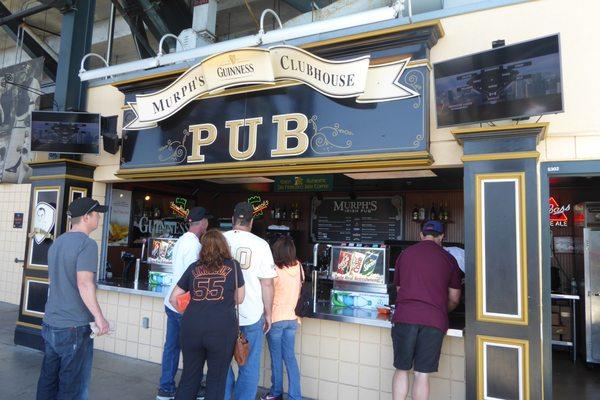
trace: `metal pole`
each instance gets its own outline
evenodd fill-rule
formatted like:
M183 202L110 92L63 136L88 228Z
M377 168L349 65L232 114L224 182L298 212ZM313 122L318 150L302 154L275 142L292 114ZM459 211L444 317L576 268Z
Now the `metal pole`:
M111 65L111 59L113 51L114 32L115 24L116 8L114 4L115 3L111 3L111 7L109 21L108 29L107 48L106 55L105 59L106 59L109 65Z

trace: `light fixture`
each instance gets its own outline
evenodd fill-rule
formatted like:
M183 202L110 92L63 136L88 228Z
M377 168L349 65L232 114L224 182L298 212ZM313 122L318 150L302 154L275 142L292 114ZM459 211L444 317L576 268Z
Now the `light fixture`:
M86 81L124 74L126 73L179 63L195 63L200 59L210 55L243 48L280 43L290 40L337 31L348 29L395 19L400 16L404 7L402 0L397 0L391 5L340 17L292 27L286 27L261 34L251 35L195 48L189 50L166 54L161 57L154 57L87 71L83 67L79 74L80 81Z
M150 195L147 195L144 197L145 201L149 201L151 199Z
M125 194L121 193L119 195L120 198L124 197L124 195Z
M403 171L386 171L378 172L356 173L348 173L344 175L352 179L357 180L367 180L390 179L396 179L417 178L438 177L432 170L405 170Z

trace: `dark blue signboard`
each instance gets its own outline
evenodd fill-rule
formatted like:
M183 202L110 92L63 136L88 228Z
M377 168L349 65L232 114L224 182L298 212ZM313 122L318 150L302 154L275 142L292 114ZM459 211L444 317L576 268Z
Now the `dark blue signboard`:
M193 164L210 166L212 164L235 163L242 160L232 157L230 146L231 121L258 118L262 118L257 124L255 149L245 162L275 160L284 164L287 160L308 159L337 156L350 156L359 159L366 155L427 151L429 146L429 69L425 66L406 69L401 78L401 83L418 92L419 96L407 99L377 103L360 104L353 99L336 99L325 96L305 85L297 85L253 92L204 99L193 102L155 128L138 131L127 131L124 143L122 168L139 168ZM295 155L273 155L272 151L277 148L278 128L292 130L297 127L296 117L300 116L301 120L307 123L304 132L308 139L306 149ZM193 135L193 125L212 124L216 129L216 137L213 142L202 146L200 152L205 158L201 161L187 159L197 151L192 150ZM238 150L244 151L253 146L247 125L239 128ZM299 145L298 139L291 137L286 139L288 148ZM126 115L124 120L131 119L134 115ZM208 132L203 132L201 136L206 138Z

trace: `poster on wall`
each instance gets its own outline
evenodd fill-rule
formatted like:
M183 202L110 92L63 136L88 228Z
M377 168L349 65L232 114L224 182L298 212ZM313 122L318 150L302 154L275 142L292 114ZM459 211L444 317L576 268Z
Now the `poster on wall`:
M42 77L43 58L39 58L0 69L0 182L9 183L25 183L31 175L31 169L26 163L34 158L31 153L31 123L30 118L31 112L39 107L40 82Z
M131 213L132 193L131 191L112 189L112 199L108 245L111 246L127 246L129 235L129 229Z
M47 268L47 254L49 249L55 238L57 218L57 206L60 188L43 188L35 189L32 229L29 235L31 239L29 253L29 267L40 267Z

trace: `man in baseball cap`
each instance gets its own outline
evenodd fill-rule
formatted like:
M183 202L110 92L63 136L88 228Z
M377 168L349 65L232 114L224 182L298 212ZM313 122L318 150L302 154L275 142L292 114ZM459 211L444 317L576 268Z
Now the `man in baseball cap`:
M90 336L92 322L98 329L95 335L99 336L109 332L109 323L105 318L96 297L96 274L98 267L98 245L89 235L98 227L101 213L106 212L109 208L86 196L75 200L69 205L67 213L70 217L71 228L54 240L48 251L48 264L49 288L43 321L42 334L45 344L45 352L37 388L37 398L87 398L93 358L93 340ZM59 366L69 365L69 373L65 375Z
M394 282L397 289L396 307L393 317L392 337L394 356L393 364L396 370L393 378L392 395L394 399L405 399L409 390L408 371L414 368L414 378L411 397L420 399L419 394L429 393L429 375L438 371L439 361L443 339L448 328L448 312L453 310L459 303L461 291L461 279L460 270L454 257L441 247L444 236L444 224L437 220L429 220L422 225L420 235L421 241L405 249L396 260Z
M273 258L270 247L266 241L252 233L254 210L251 204L247 202L240 202L235 205L232 219L233 229L224 233L231 250L232 256L241 264L245 286L245 299L239 306L239 322L240 328L249 342L250 350L246 363L238 368L238 377L237 382L230 366L227 379L225 399L255 399L259 380L260 361L265 334L270 330L274 291L273 280L277 275Z
M97 200L92 199L88 197L82 197L77 199L76 199L70 204L68 208L67 215L72 218L76 218L81 217L94 211L100 213L104 213L108 211L108 206L101 205Z
M208 219L213 218L205 207L194 207L189 212L186 218L189 227L188 231L179 238L174 246L172 263L173 269L173 283L167 291L164 301L165 311L167 315L167 332L163 349L162 364L162 370L156 400L170 400L174 398L176 390L175 377L178 368L180 353L180 331L182 315L173 306L169 301L172 292L176 284L188 267L198 261L201 248L200 238L206 231L209 224ZM198 376L200 382L203 376Z

